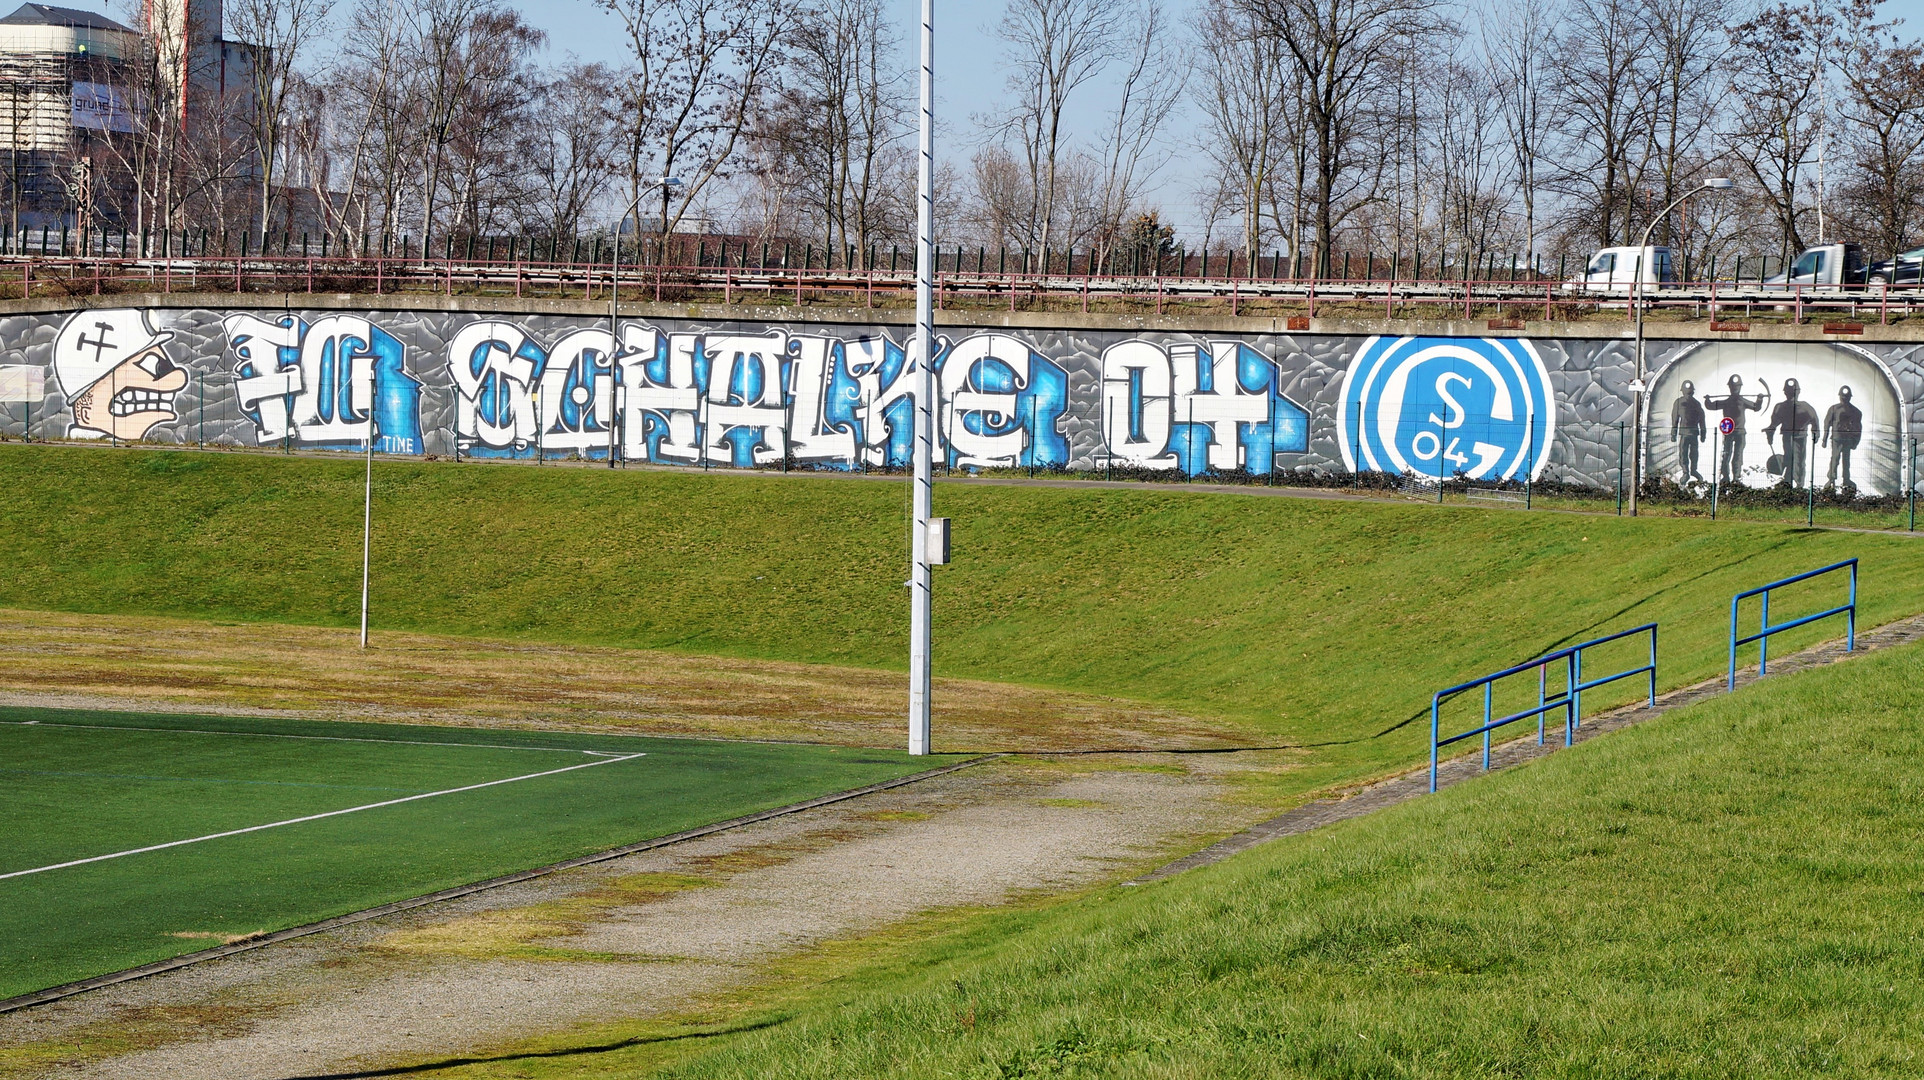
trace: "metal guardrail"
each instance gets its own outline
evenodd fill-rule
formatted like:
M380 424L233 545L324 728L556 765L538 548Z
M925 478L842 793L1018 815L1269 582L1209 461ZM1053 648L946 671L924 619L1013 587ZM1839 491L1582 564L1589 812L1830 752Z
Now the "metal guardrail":
M1823 321L1827 333L1861 334L1857 319L1902 317L1924 310L1924 287L1916 284L1839 286L1773 285L1750 281L1681 282L1646 288L1584 286L1545 278L1365 276L1361 278L1264 277L1209 268L1208 272L1121 273L1057 270L1040 272L968 266L965 258L934 276L938 306L1020 306L1067 301L1089 311L1092 301L1145 307L1202 302L1225 304L1234 315L1253 302L1282 303L1315 318L1321 305L1345 317L1492 316L1490 330L1518 330L1526 320L1553 321L1618 309L1631 321L1639 309L1710 319L1721 332L1746 333L1752 313L1782 314L1794 322ZM380 255L103 253L0 256L0 294L71 296L125 291L268 292L290 293L389 292L453 293L464 290L605 300L616 283L630 300L681 300L690 292L717 294L723 303L827 303L874 307L880 301L906 301L913 288L912 272L882 265L835 268L765 265L733 251L718 265L664 265L624 261L618 272L606 262Z
M1738 647L1754 642L1760 643L1759 676L1767 673L1768 637L1824 618L1846 613L1848 622L1846 651L1854 651L1855 624L1858 583L1858 559L1851 558L1737 594L1732 598L1727 689L1735 689ZM1769 612L1770 592L1775 589L1841 570L1849 569L1849 596L1845 604L1775 625L1770 624ZM1739 605L1743 599L1761 595L1760 632L1739 638L1738 631Z
M1541 746L1545 738L1545 715L1561 708L1565 712L1565 746L1571 745L1582 714L1582 692L1647 673L1649 704L1655 705L1658 624L1649 623L1561 649L1533 660L1439 691L1433 695L1430 758L1430 792L1436 792L1440 747L1482 736L1482 767L1487 770L1490 762L1491 732L1509 724L1535 717L1538 721L1538 741ZM1583 651L1640 634L1648 634L1648 663L1587 680L1582 675ZM1493 685L1506 678L1536 669L1539 676L1539 705L1492 720ZM1469 731L1445 737L1440 734L1440 711L1443 701L1480 686L1484 691L1483 725ZM1547 693L1547 668L1560 660L1565 663L1565 688L1553 697Z

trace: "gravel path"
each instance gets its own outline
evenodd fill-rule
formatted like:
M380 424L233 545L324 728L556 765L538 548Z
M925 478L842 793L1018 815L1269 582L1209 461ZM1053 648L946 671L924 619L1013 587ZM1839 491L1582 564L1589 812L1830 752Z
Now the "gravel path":
M519 1039L607 1020L677 1014L727 988L752 982L772 962L827 942L861 936L934 909L1001 904L1020 897L1116 880L1247 822L1251 812L1213 796L1221 789L1208 773L1175 775L1154 768L1220 769L1224 764L1132 755L1057 764L1003 760L881 793L131 982L0 1017L0 1075L71 1078L195 1077L199 1080L286 1080L293 1077L348 1076L397 1065L489 1054Z

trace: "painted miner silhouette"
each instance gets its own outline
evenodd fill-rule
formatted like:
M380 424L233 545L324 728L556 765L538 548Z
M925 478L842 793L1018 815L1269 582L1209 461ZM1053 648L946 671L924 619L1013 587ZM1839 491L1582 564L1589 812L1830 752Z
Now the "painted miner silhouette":
M1852 404L1852 391L1847 385L1840 388L1838 401L1826 413L1823 430L1823 445L1829 446L1831 453L1827 476L1828 482L1834 486L1838 483L1841 464L1842 483L1844 487L1854 487L1850 472L1850 454L1861 442L1863 417L1861 409Z
M1741 392L1743 381L1740 375L1732 375L1727 382L1728 394L1721 398L1705 397L1704 404L1708 409L1722 413L1722 418L1732 420L1733 429L1723 442L1720 465L1720 477L1724 484L1738 483L1741 478L1746 437L1743 416L1744 411L1762 411L1763 395L1758 394L1745 397Z
M1814 408L1799 399L1801 386L1796 379L1787 379L1783 385L1784 399L1773 410L1770 423L1764 430L1767 441L1775 431L1782 431L1782 464L1784 477L1793 486L1809 483L1809 444L1817 433L1818 419Z
M1707 438L1706 414L1702 403L1697 399L1693 382L1686 380L1682 385L1682 392L1673 404L1671 411L1671 437L1677 443L1679 467L1679 482L1703 481L1698 469L1700 444Z

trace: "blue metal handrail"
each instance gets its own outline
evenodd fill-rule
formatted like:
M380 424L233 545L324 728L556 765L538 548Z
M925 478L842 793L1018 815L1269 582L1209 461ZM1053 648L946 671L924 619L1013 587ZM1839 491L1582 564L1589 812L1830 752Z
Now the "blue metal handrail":
M1582 714L1581 695L1583 691L1642 674L1648 674L1647 703L1654 708L1656 695L1657 650L1658 624L1647 623L1572 647L1575 679L1570 692L1576 700L1575 726L1580 726ZM1635 635L1648 634L1648 662L1644 665L1586 681L1582 678L1582 651Z
M1649 701L1654 707L1657 653L1657 624L1651 623L1560 649L1538 658L1437 692L1433 695L1430 761L1430 792L1437 791L1439 748L1481 735L1483 740L1482 765L1487 771L1490 761L1490 732L1516 721L1537 717L1539 746L1545 741L1544 715L1557 709L1565 710L1565 746L1571 745L1582 713L1581 692L1646 673L1649 678ZM1582 677L1582 651L1645 632L1649 637L1649 663L1586 681ZM1539 672L1539 706L1492 720L1491 715L1493 683L1533 669ZM1444 738L1440 734L1440 706L1444 700L1480 686L1484 689L1484 722L1480 727ZM1560 660L1566 662L1565 688L1553 697L1547 695L1545 681L1547 666Z
M1838 614L1847 614L1847 651L1854 651L1856 605L1858 586L1858 559L1851 558L1737 594L1732 598L1727 689L1735 689L1737 647L1756 641L1760 646L1759 676L1767 673L1768 638L1772 635ZM1849 596L1846 604L1775 625L1769 622L1769 606L1771 590L1849 567ZM1739 605L1742 599L1762 595L1760 623L1760 632L1740 638L1738 634Z

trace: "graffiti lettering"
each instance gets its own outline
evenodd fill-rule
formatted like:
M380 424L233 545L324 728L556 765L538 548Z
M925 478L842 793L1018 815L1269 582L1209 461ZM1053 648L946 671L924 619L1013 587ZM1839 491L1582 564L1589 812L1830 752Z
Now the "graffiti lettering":
M310 324L288 314L272 321L249 315L232 315L222 321L235 362L236 395L264 443L290 436L305 444L325 447L364 446L371 432L378 434L377 448L387 453L418 454L424 451L420 422L420 382L405 372L404 349L400 342L359 315L327 315Z
M361 314L234 313L219 320L226 339L210 341L191 318L179 329L154 329L148 311L102 309L68 315L55 338L50 366L64 396L63 432L74 438L138 438L181 422L173 400L191 382L193 438L222 440L344 449L373 445L387 453L422 454L449 446L458 454L499 458L558 456L749 468L789 463L822 468L902 468L911 462L917 377L905 347L879 331L841 336L768 327L675 330L630 320L615 332L593 321L550 332L502 317L451 316L409 354L399 339ZM1271 472L1279 454L1308 452L1309 413L1282 391L1287 378L1275 362L1243 341L1121 340L1108 345L1091 371L1079 350L1060 352L1030 336L986 330L934 341L932 433L940 459L954 469L1087 467L1105 461L1156 470ZM189 335L186 348L225 352L233 381L196 379L167 355L176 333ZM1477 405L1451 386L1439 406L1475 416ZM423 435L424 393L434 395L434 429ZM1095 401L1073 400L1077 385L1094 387ZM230 385L235 407L216 403Z
M1242 342L1213 342L1205 346L1181 344L1165 349L1137 339L1112 346L1102 356L1104 442L1114 459L1146 468L1177 467L1194 476L1209 468L1265 474L1274 469L1276 453L1302 453L1308 449L1308 412L1281 392L1281 377L1273 362Z

